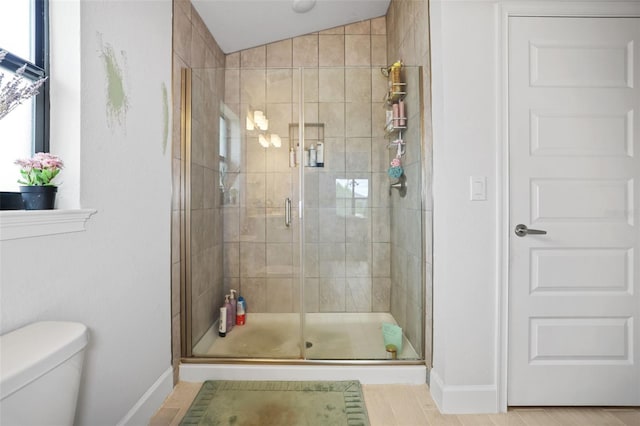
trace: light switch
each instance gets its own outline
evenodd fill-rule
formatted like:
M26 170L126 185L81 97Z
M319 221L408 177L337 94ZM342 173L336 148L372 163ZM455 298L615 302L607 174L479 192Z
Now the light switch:
M486 176L470 176L470 199L473 201L483 201L487 199L486 192L486 182L487 184Z

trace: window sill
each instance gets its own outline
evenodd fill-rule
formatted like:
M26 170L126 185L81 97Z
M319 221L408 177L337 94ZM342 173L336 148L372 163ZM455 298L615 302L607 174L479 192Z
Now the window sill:
M0 211L0 241L75 232L80 232L85 230L85 225L88 220L96 211L92 209L73 209L71 210L18 210Z

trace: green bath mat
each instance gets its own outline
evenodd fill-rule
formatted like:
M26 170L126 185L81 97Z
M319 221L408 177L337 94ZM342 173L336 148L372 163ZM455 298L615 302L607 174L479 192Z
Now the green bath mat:
M182 421L181 425L283 426L368 426L369 422L360 383L356 381L206 381L203 385Z

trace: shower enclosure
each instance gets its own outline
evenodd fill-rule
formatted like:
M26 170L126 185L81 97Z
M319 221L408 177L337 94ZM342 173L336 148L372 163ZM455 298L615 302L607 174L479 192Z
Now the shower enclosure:
M400 82L393 85L386 69L375 67L307 68L240 68L183 70L183 186L182 247L187 260L182 282L182 353L186 359L210 360L353 361L419 362L424 359L425 291L422 216L422 74L419 67L404 66ZM218 335L220 309L232 288L247 301L246 324L233 327L223 338ZM399 177L389 172L390 162L397 157L404 173Z

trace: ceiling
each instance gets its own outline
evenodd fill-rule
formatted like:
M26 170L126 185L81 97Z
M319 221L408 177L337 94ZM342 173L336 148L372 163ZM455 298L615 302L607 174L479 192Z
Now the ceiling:
M293 1L303 4L312 0L191 0L194 6L225 54L270 43L277 41L385 15L391 0L317 0L313 9L305 13L297 13L292 9Z

